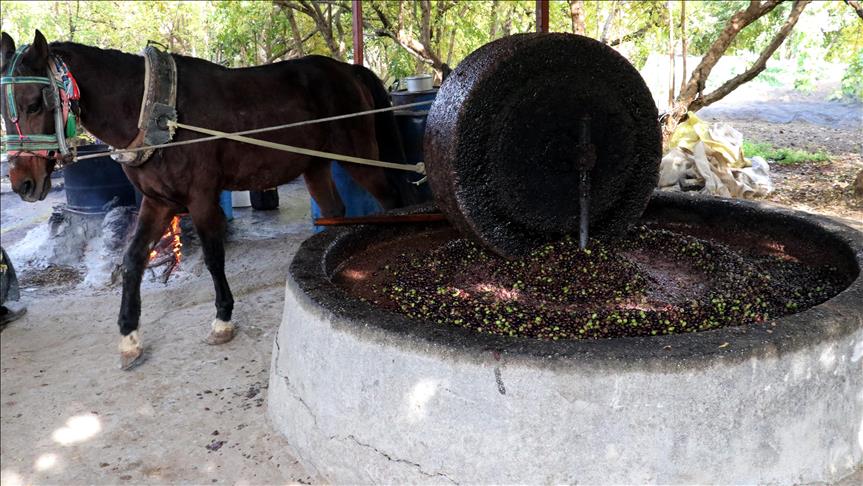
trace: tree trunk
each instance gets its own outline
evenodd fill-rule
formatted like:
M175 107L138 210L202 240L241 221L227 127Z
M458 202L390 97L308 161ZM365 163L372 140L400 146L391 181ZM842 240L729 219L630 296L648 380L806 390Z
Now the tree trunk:
M293 10L289 8L285 12L287 16L289 24L294 45L294 48L299 56L305 55L304 52L303 44Z
M584 0L569 0L570 15L572 26L572 31L574 34L585 35L585 23Z
M498 27L498 18L497 13L499 1L497 0L493 0L491 7L491 16L490 25L489 40L493 40L496 39Z
M510 3L510 8L507 9L507 14L504 22L502 28L502 36L508 36L511 34L513 17L515 10L515 6Z
M420 42L427 48L431 47L431 0L420 0L421 16L421 21Z
M448 68L452 63L452 55L454 50L455 40L457 30L454 26L450 33L447 53L445 65L446 64ZM457 12L457 17L462 18L468 10L469 4L467 3L463 3L460 8ZM448 73L441 73L445 75Z
M681 8L680 28L681 30L682 56L682 73L680 91L682 92L686 84L687 68L687 51L688 43L686 35L686 0L680 0Z
M672 5L672 0L667 0L666 5L668 13L668 29L669 35L668 39L669 57L669 79L668 102L668 108L670 110L674 103L674 98L676 85L675 70L675 55L674 32L674 25L671 7Z
M608 36L610 27L613 19L616 14L618 4L617 0L612 0L611 5L611 10L606 18L602 31L602 33L600 37L600 41L608 45Z
M690 76L684 87L674 101L673 106L663 120L663 141L666 142L682 117L689 111L695 111L720 99L742 84L752 79L765 68L766 61L782 43L795 24L809 0L796 0L787 20L776 34L773 40L750 69L730 80L714 92L707 95L703 93L706 82L712 70L739 33L746 27L758 19L772 11L782 0L750 0L750 4L746 9L736 12L727 22L721 33L714 41Z

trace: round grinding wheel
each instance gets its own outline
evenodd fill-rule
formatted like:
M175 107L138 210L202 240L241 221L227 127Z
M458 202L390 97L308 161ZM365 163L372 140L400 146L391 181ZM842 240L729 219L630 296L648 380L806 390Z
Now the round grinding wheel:
M629 62L610 47L582 35L556 34L517 34L489 43L468 56L445 80L429 113L425 135L424 154L429 181L438 206L456 228L504 257L526 253L541 243L579 231L579 124L588 114L590 143L595 146L596 162L590 172L589 222L591 235L613 236L622 233L640 217L657 182L662 145L656 106L643 79Z

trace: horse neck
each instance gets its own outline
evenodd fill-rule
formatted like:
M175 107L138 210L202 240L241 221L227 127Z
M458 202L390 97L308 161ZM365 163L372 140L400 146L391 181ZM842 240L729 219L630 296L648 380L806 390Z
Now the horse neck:
M144 64L143 57L112 50L103 50L98 48L72 43L53 43L50 50L62 59L77 82L80 90L80 122L85 129L101 140L114 147L126 147L134 139L138 132L137 125L143 93L144 73Z

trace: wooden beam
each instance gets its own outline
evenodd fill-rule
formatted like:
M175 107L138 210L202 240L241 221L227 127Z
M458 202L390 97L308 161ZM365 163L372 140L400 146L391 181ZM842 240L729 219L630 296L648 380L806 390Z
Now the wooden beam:
M546 33L549 31L549 4L548 0L536 0L536 31Z
M357 65L364 65L363 27L362 0L352 0L353 49L353 63Z
M350 217L337 217L319 218L314 220L314 224L318 226L339 226L369 224L392 224L415 223L426 223L446 221L446 217L441 213L424 213L422 214L394 215L377 215Z

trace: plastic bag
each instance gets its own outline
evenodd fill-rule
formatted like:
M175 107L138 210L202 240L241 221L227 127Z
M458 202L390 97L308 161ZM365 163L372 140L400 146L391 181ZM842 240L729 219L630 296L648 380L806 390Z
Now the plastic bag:
M748 198L765 195L773 191L767 162L759 157L752 159L745 159L742 148L743 138L741 133L728 124L722 123L709 124L699 119L695 114L690 112L686 120L680 123L672 135L669 145L671 148L661 161L660 169L659 186L660 190L675 191L699 190L699 192L727 197Z

